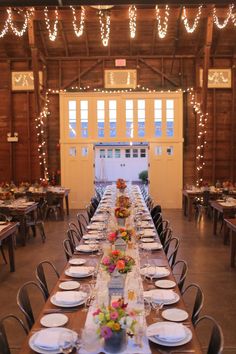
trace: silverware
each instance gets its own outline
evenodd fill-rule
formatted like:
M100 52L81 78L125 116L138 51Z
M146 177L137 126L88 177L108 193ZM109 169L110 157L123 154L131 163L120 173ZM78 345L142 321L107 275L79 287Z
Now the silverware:
M46 314L54 313L63 312L74 312L78 311L78 307L74 307L76 308L67 308L63 309L65 308L61 309L63 308L55 309L47 309L43 312Z
M180 353L178 354L184 353L182 354L187 353L193 353L196 351L191 349L187 350L188 349L184 350L185 349L181 350L176 350L170 351L170 353L168 354L172 354L177 353L175 354Z

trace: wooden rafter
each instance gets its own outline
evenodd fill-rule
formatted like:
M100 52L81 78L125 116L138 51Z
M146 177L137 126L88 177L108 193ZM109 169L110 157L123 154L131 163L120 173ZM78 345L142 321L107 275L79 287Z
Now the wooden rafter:
M75 82L80 80L81 78L82 77L92 70L93 69L98 65L103 62L101 58L100 60L98 60L89 67L81 72L81 73L77 75L68 83L63 86L63 89L71 88L69 87L75 83Z
M169 82L176 87L179 87L179 84L177 83L166 74L162 71L154 67L148 63L143 59L139 58L139 61L144 64L148 67L154 72L162 76L162 78L164 78Z
M65 32L64 30L62 21L59 21L59 26L61 33L62 38L65 50L66 55L68 58L69 54L69 51L68 44Z
M86 50L86 54L88 57L90 53L89 50L88 37L86 28L84 28L84 34L85 42Z
M42 44L44 50L44 54L47 58L48 54L49 56L47 46L45 40L41 25L41 23L42 22L38 21L38 25L39 33Z
M152 43L151 50L151 54L154 54L155 50L156 35L157 31L157 22L155 19L153 22L153 28Z
M170 73L171 72L172 74L173 70L174 62L177 49L179 40L180 32L180 27L182 15L183 7L181 6L179 10L179 13L177 23L175 37L174 41L173 56L171 67Z

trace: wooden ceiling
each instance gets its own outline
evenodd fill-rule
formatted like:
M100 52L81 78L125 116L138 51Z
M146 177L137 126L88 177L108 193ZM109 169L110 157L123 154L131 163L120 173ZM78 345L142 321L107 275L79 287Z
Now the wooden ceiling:
M127 57L140 56L144 57L167 56L201 56L206 34L206 27L207 17L212 8L208 6L203 7L202 14L197 28L193 34L187 33L182 20L181 21L182 6L170 5L170 12L167 35L164 39L160 39L157 33L157 24L155 14L155 5L137 5L137 25L136 38L130 39L128 10L129 6L124 5L122 6L115 6L110 10L111 18L111 24L110 39L108 47L104 47L101 41L99 20L97 10L88 6L85 7L86 13L85 26L83 35L78 38L74 32L72 22L72 10L68 7L59 8L59 13L58 36L54 42L49 40L48 31L45 24L43 7L36 7L34 19L36 40L36 45L45 57L49 59L57 58L86 57ZM225 56L232 57L236 55L236 46L235 42L236 34L236 28L230 20L226 28L220 30L214 24L213 39L211 49L211 56ZM0 39L0 58L25 58L31 56L30 48L27 33L19 38L9 31L6 36ZM217 5L217 13L222 23L227 14L228 5ZM187 13L190 23L192 23L197 13L197 6L187 7ZM0 8L0 32L3 27L6 16L6 8ZM14 23L18 29L22 27L22 19L14 10ZM54 7L48 9L52 28L54 21ZM80 7L76 7L77 23L79 26L80 14ZM162 5L161 9L162 19L164 16L164 8Z

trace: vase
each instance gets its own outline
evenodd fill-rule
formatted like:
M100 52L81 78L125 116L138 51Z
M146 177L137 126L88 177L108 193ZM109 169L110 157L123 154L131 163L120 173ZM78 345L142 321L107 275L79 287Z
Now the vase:
M118 226L124 227L126 222L126 219L124 218L119 218L118 216L117 221Z
M122 331L114 332L113 332L111 337L107 339L105 339L104 344L104 350L109 353L113 354L114 353L118 353L124 350L126 345L126 331L124 330L120 330Z

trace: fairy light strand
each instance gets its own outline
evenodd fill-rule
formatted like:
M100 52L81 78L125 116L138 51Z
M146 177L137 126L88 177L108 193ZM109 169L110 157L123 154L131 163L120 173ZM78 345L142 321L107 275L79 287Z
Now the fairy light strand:
M8 15L2 30L0 33L0 38L3 38L7 33L9 29L9 14L7 13Z
M136 32L136 24L137 14L137 10L135 6L136 5L131 5L129 8L129 24L130 32L130 36L132 39L135 38Z
M53 26L53 32L51 29L50 21L48 15L48 8L46 7L44 8L44 12L46 27L47 29L49 34L49 38L51 41L55 41L57 37L58 31L58 11L56 7L55 11L55 20Z
M31 16L32 16L34 12L34 8L30 8L30 9L25 11L24 16L24 22L21 30L18 30L15 26L13 22L13 13L11 8L8 8L7 10L8 16L7 23L10 27L12 31L16 36L21 37L23 36L27 29L29 20ZM5 25L6 27L6 22Z
M220 29L222 29L226 27L230 19L232 19L232 13L234 6L234 4L230 4L228 10L226 17L222 23L219 22L219 19L217 15L216 16L216 12L217 10L215 6L214 5L213 14L213 20L216 26Z
M201 16L202 6L204 5L200 5L198 8L196 17L195 18L192 27L190 27L189 22L188 20L185 6L183 6L183 13L182 18L185 28L188 33L193 33L196 29L198 25Z
M81 8L80 22L79 29L77 25L77 20L75 8L72 6L70 6L70 7L72 11L73 20L72 21L74 31L77 37L79 37L83 35L85 20L85 9L82 5Z
M108 11L105 11L99 10L98 14L99 14L100 29L100 33L103 46L108 46L110 34L110 15Z
M169 7L167 4L165 7L165 17L164 15L163 25L161 25L161 21L160 10L158 6L157 4L155 9L156 11L157 28L158 34L161 39L165 38L165 37L167 33L168 26L169 12Z

